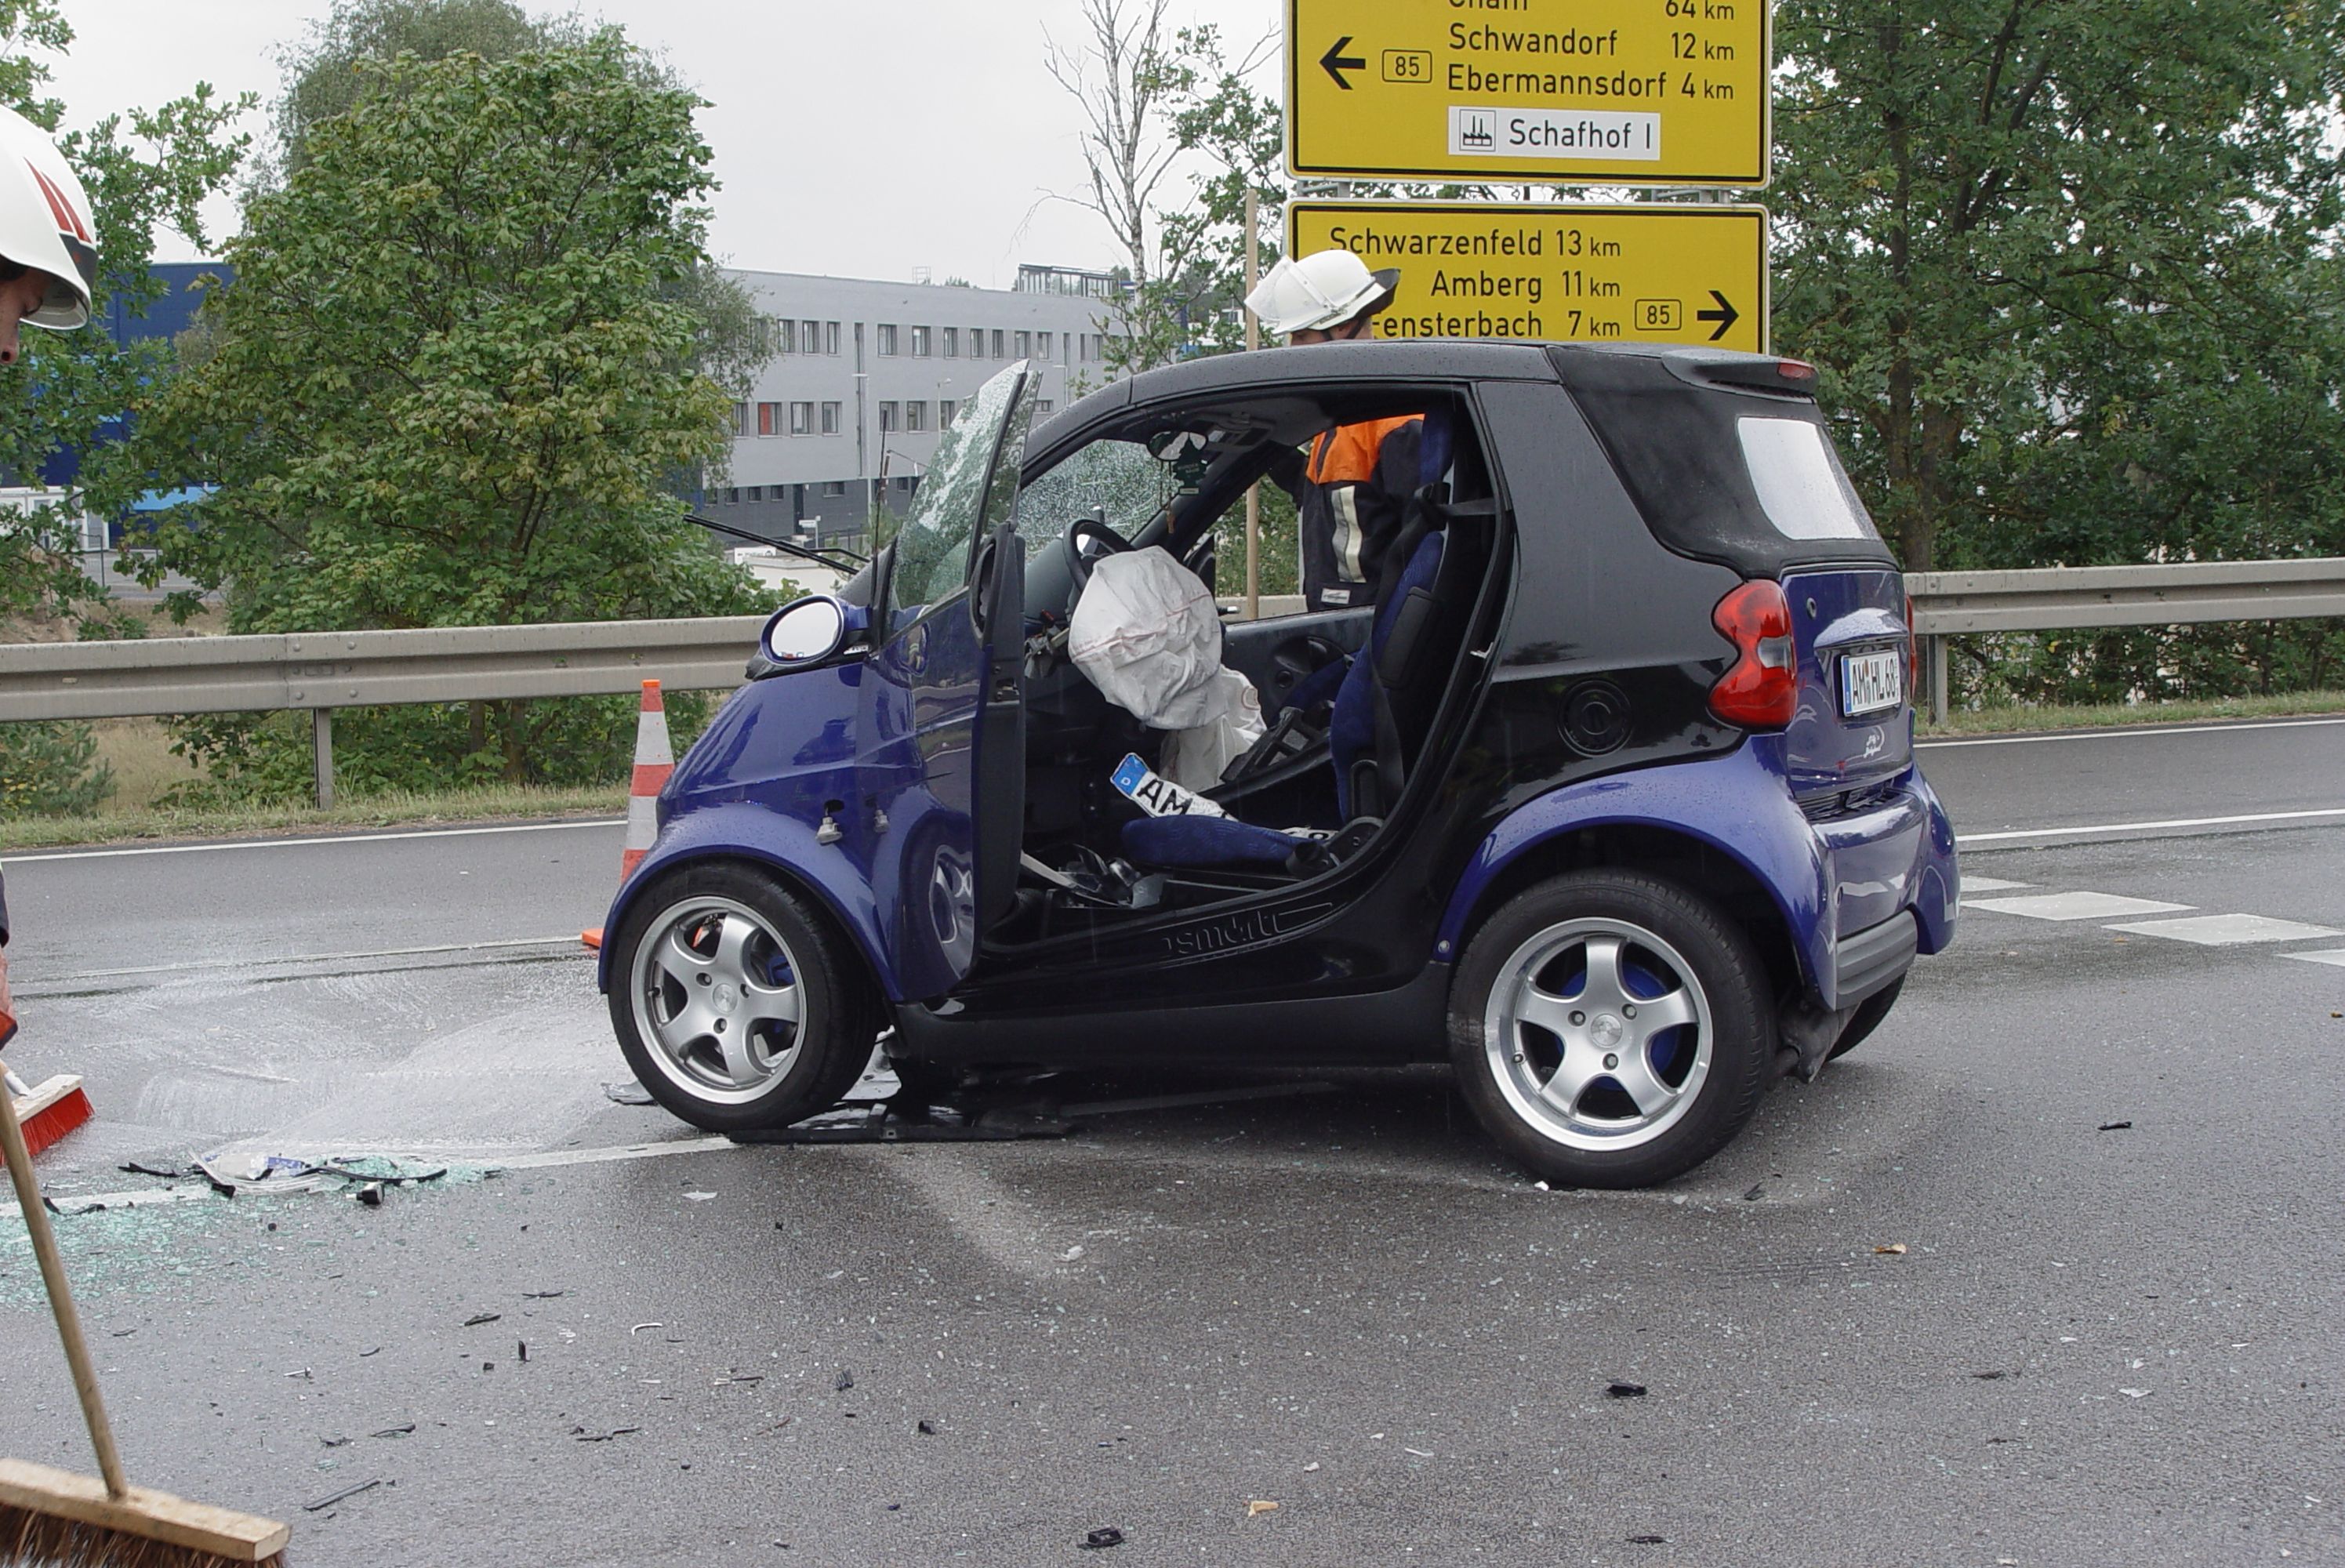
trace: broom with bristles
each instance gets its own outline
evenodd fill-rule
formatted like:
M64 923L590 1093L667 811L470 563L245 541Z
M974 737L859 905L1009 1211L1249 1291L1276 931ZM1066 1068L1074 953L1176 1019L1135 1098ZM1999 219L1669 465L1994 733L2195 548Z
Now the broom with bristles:
M131 1486L125 1478L28 1150L10 1096L0 1090L0 1146L18 1198L98 1462L103 1480L16 1460L0 1459L0 1565L52 1565L60 1568L221 1568L228 1564L281 1564L290 1529L282 1523ZM15 1020L0 1012L0 1047L15 1034Z

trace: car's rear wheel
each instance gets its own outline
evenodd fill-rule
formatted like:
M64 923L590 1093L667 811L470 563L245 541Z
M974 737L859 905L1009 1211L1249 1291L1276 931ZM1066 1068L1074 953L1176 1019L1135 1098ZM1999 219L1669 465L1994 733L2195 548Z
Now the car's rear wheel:
M785 1126L835 1105L869 1058L878 1022L858 967L819 916L768 874L746 865L683 865L665 874L633 902L613 941L610 1012L623 1052L639 1081L661 1105L684 1120L711 1131L730 1132Z
M1596 869L1565 875L1533 886L1508 902L1475 935L1453 983L1450 1016L1452 1056L1462 1094L1493 1139L1540 1176L1575 1186L1634 1187L1667 1180L1701 1163L1731 1139L1755 1109L1776 1051L1764 967L1748 938L1710 903L1670 883L1636 874Z
M1905 977L1901 976L1897 980L1858 1005L1826 1057L1825 1061L1834 1060L1849 1052L1871 1035L1887 1017L1902 992Z

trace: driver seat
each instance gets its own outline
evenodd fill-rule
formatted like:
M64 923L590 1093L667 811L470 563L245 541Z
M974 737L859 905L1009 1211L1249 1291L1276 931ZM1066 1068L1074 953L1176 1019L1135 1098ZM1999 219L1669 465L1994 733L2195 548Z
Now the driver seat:
M1451 435L1447 413L1426 413L1420 488L1410 499L1406 520L1387 558L1367 645L1343 667L1326 735L1339 812L1348 826L1379 822L1394 804L1453 663L1449 655L1474 598L1474 551L1450 548L1447 526L1453 513L1439 481L1449 467ZM1248 866L1292 869L1318 842L1311 837L1223 817L1173 815L1139 818L1123 824L1120 839L1124 855L1142 865L1172 868Z

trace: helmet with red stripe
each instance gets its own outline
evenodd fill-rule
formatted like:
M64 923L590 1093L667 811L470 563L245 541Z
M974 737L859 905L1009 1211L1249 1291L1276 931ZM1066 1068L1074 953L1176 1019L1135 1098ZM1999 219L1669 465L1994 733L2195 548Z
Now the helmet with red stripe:
M0 259L10 269L36 270L51 279L46 298L25 319L36 325L59 329L81 327L88 318L97 256L93 214L83 187L46 132L18 113L0 106Z

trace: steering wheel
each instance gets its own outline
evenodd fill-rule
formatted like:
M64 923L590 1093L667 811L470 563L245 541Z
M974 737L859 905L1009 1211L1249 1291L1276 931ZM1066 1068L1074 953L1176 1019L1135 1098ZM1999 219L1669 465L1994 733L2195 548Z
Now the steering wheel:
M1100 517L1086 515L1069 525L1061 541L1073 587L1072 602L1077 601L1087 585L1096 561L1103 555L1129 552L1136 547L1115 531ZM1096 545L1096 550L1087 552L1086 543Z

